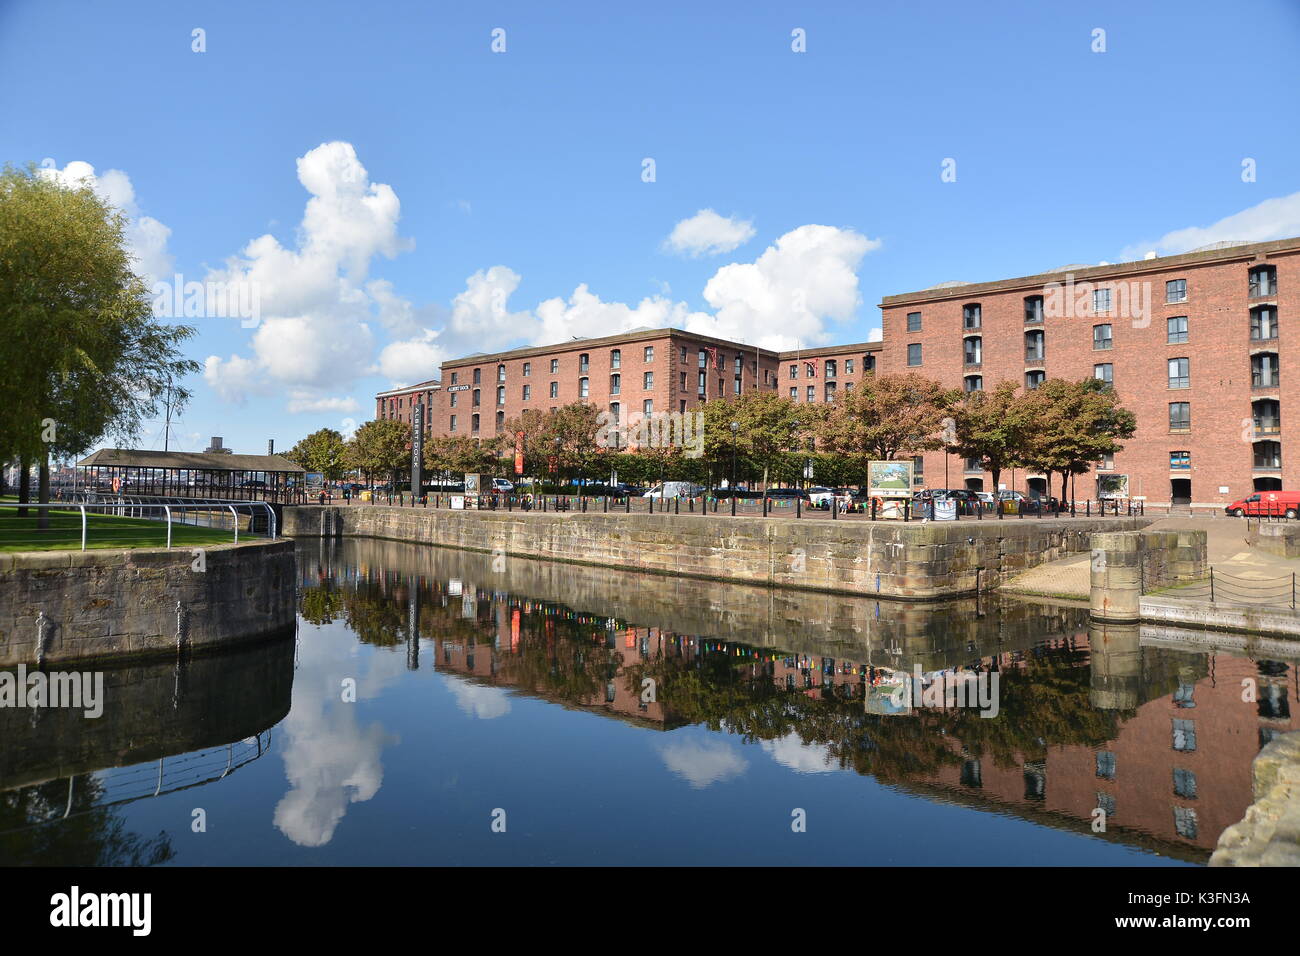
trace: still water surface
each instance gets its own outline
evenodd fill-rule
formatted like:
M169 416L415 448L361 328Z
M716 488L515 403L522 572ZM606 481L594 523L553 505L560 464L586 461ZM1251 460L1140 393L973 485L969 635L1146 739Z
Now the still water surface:
M1251 799L1250 761L1268 738L1296 727L1296 652L1242 644L1238 638L1145 627L1090 628L1085 610L1005 599L970 600L925 607L665 578L375 541L308 542L299 546L300 616L297 632L217 657L110 670L105 713L97 722L60 712L0 711L0 863L225 865L544 864L1203 865L1223 828L1240 819ZM890 714L899 700L868 688L893 670L997 674L997 715L930 705ZM1257 700L1242 701L1242 680L1258 685Z

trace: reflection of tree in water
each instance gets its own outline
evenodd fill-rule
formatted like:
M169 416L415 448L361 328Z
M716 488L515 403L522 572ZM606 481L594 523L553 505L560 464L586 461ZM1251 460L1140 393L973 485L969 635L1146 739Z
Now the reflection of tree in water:
M68 780L62 779L0 793L0 862L9 865L125 866L151 866L171 861L176 854L165 831L150 839L128 832L117 808L95 806L103 797L103 784L92 775L77 777L73 787L71 811L65 819L60 819L68 807Z
M318 626L324 625L337 619L342 612L344 604L343 594L332 581L325 581L321 586L305 587L301 590L300 607L300 614L307 621Z
M605 685L617 676L622 662L621 656L603 640L604 634L593 634L591 628L572 621L536 613L526 613L521 618L521 640L518 652L501 660L499 672L503 679L541 695L571 702L588 702L597 698L603 701Z
M919 709L906 716L888 716L866 713L859 687L850 698L845 687L827 683L816 689L781 690L762 663L753 675L753 661L724 652L705 653L698 661L669 655L627 669L628 688L639 686L643 676L656 679L659 701L677 718L738 734L750 742L796 735L806 745L822 745L841 766L888 781L933 773L945 766L958 765L971 756L992 758L998 766L1016 766L1027 760L1041 759L1048 746L1081 745L1094 748L1114 738L1124 714L1094 709L1090 701L1090 675L1085 652L1063 647L1045 648L1022 665L999 673L999 715L984 719L975 708Z

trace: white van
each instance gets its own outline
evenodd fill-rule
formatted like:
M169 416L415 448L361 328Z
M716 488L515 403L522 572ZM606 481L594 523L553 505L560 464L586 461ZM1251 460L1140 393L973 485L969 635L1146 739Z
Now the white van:
M688 497L695 497L701 495L705 490L703 486L689 482L669 481L651 488L641 497L658 499Z

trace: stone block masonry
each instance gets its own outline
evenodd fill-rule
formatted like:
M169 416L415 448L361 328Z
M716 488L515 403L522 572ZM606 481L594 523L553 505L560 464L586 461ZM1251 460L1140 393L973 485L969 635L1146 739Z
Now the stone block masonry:
M77 660L144 658L176 653L178 625L191 652L262 637L293 625L295 618L295 583L293 541L279 540L206 547L203 551L203 571L194 570L195 554L189 549L97 550L0 554L0 666L35 665L40 651L46 664ZM184 612L178 623L178 602Z
M318 537L322 535L379 538L638 571L761 585L910 600L933 600L991 590L1017 571L1088 548L1092 532L1145 526L1146 519L1015 519L935 523L783 518L735 518L719 515L597 513L475 512L370 506L327 507L305 506L285 509L283 531L287 536Z

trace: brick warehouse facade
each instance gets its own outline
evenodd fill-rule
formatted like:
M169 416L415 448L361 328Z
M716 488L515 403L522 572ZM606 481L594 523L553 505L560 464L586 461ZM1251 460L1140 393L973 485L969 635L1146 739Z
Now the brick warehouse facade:
M1279 321L1294 320L1300 300L1300 239L1209 248L1181 255L1092 267L1073 267L1028 277L967 285L949 285L885 298L881 304L884 347L880 364L890 371L916 371L951 387L988 388L1007 378L1032 388L1041 377L1109 377L1124 406L1136 413L1137 431L1122 451L1075 482L1076 498L1096 497L1101 475L1126 475L1129 494L1157 506L1171 503L1222 506L1257 490L1297 486L1297 458L1284 452L1300 444L1300 423L1289 414L1284 418L1278 368L1289 364L1293 337L1279 333ZM923 456L929 486L941 487L946 463L949 486L991 490L990 476L975 465L937 451ZM1022 490L1042 488L1043 478L1021 473L1001 476L1004 485Z
M444 363L440 378L376 394L376 417L410 420L414 403L424 401L429 434L494 438L500 425L530 407L544 412L582 398L617 412L621 421L641 412L687 411L710 399L762 388L800 402L824 403L874 371L915 371L950 387L988 388L1008 378L1030 388L1045 378L1106 377L1137 419L1137 431L1124 450L1075 481L1076 498L1096 497L1103 480L1126 479L1127 493L1156 507L1173 503L1220 507L1255 490L1298 486L1297 461L1283 452L1300 441L1295 420L1283 417L1279 370L1290 350L1278 323L1296 315L1300 289L1300 238L1206 249L1181 255L1099 266L1077 266L1021 278L970 284L947 284L881 301L883 341L779 352L672 329L654 329L462 358ZM991 489L991 476L975 464L939 451L918 456L917 486ZM1034 493L1047 484L1042 476L1016 471L1001 475L1003 487Z
M760 389L822 404L875 371L882 343L876 342L778 352L665 327L467 357L443 363L440 379L376 394L376 418L410 421L415 403L425 402L428 434L494 438L503 424L529 408L544 412L584 399L617 413L619 422L646 412L682 412L696 408L705 401Z

